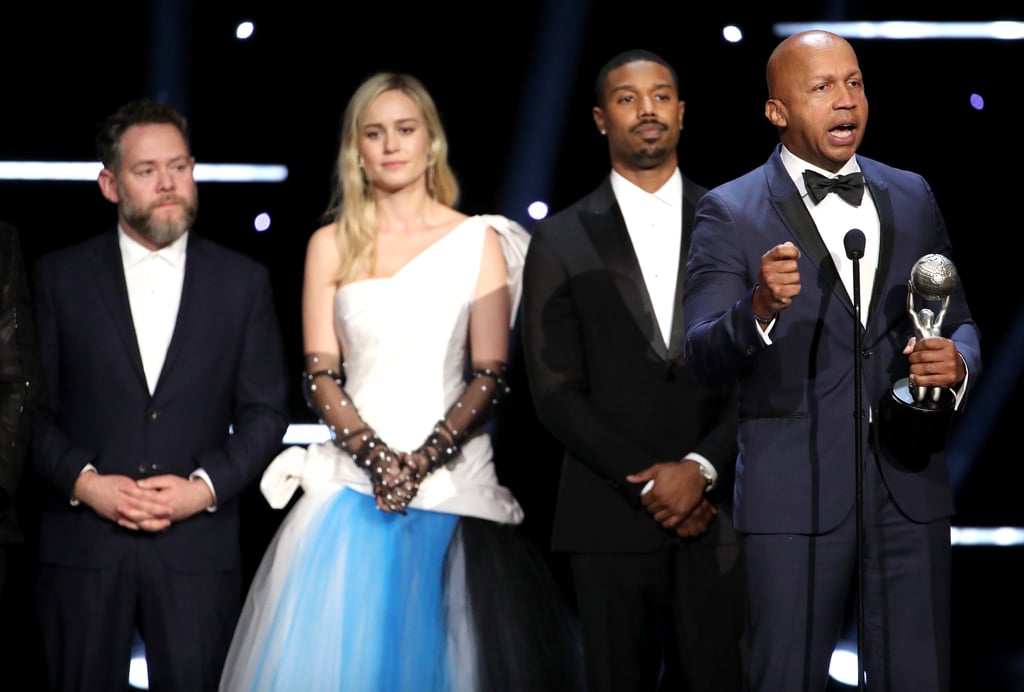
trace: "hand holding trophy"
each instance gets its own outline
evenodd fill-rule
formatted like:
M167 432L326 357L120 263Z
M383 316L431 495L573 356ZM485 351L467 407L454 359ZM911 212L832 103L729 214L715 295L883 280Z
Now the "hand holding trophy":
M947 309L951 295L956 286L958 279L956 268L948 258L939 254L929 254L920 258L912 268L908 286L907 309L914 326L915 335L919 339L941 335L941 325ZM938 387L915 386L913 389L914 401L920 403L927 400L936 403L940 401L942 389ZM925 304L938 302L940 305L937 313L927 306L915 309L916 299L921 299Z
M887 447L896 451L908 465L915 459L925 460L929 454L944 447L953 416L955 398L951 390L940 387L913 386L905 376L893 385L890 396L883 399L880 417L882 438ZM958 279L956 268L948 258L939 254L929 254L921 257L913 266L908 284L907 309L916 338L922 339L941 335L941 326Z

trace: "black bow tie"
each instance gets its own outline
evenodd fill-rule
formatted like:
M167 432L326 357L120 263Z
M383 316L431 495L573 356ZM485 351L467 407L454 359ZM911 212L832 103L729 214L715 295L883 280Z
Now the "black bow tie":
M808 193L815 204L819 203L828 193L833 192L837 194L850 205L859 206L863 198L864 186L864 177L862 173L857 172L833 178L826 177L810 170L803 171L803 177Z

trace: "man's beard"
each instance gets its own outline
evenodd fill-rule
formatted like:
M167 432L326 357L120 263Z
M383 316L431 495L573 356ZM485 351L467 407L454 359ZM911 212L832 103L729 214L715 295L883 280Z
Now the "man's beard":
M651 169L663 164L670 156L679 140L670 147L662 138L655 141L646 142L640 147L631 152L634 165L642 169ZM631 128L631 133L635 134L640 128L652 125L657 125L663 133L668 132L669 126L655 119L649 119L641 122Z
M655 146L647 146L633 151L633 159L634 163L638 168L645 169L655 168L665 162L668 158L672 150L668 147L661 145Z
M140 209L132 205L122 193L121 212L126 222L146 239L161 247L171 244L183 235L194 223L197 213L198 200L194 197L191 204L183 197L175 195L163 198L146 209ZM157 206L166 202L172 198L181 205L183 212L182 216L177 220L173 219L155 218L154 213Z

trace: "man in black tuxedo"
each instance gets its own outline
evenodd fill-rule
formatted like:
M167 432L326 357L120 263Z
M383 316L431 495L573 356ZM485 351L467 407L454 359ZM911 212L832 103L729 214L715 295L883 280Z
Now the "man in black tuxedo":
M265 266L194 233L197 196L186 119L165 104L141 99L125 105L103 123L97 141L103 167L98 180L101 193L118 208L117 227L38 259L34 269L34 299L46 391L34 439L34 465L45 485L39 536L38 608L51 690L126 690L134 629L145 642L150 689L193 691L215 690L243 597L239 508L241 494L279 450L287 424L287 370L268 272Z
M567 552L583 629L589 682L591 690L740 689L742 616L740 560L731 523L732 478L736 455L736 402L732 388L705 388L684 368L681 301L689 234L697 199L706 190L680 174L676 152L684 114L676 73L664 59L646 50L632 50L610 59L597 76L594 122L608 141L612 172L591 194L536 226L526 260L521 332L530 388L539 420L564 445L565 453L553 524L552 550Z

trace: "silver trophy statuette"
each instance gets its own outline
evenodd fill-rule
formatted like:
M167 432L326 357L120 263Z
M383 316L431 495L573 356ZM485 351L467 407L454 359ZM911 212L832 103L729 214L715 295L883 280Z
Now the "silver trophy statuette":
M917 338L923 338L940 335L940 328L953 291L957 285L958 277L956 269L952 261L940 254L929 254L920 258L912 268L908 288L907 307ZM914 386L914 401L921 402L928 398L937 403L941 395L941 388L933 387ZM940 303L937 313L928 307L916 308L917 299L927 302Z

